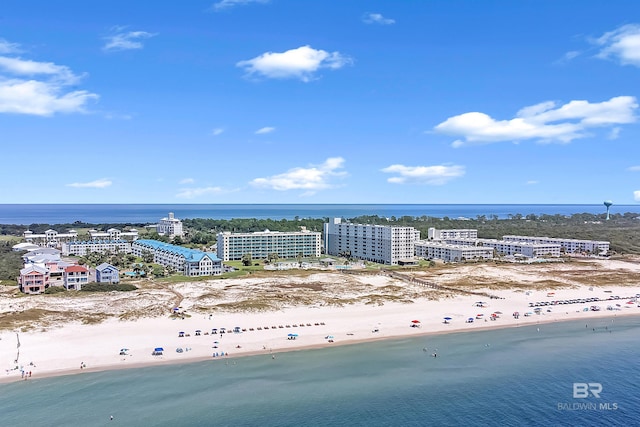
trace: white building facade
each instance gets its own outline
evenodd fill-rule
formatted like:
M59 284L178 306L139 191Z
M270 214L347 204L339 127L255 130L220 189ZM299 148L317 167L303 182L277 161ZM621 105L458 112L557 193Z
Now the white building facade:
M170 212L167 217L161 219L157 225L156 231L161 235L165 235L170 237L179 236L183 236L183 225L181 220L176 219L173 212Z
M448 262L459 262L467 260L483 260L492 259L494 254L493 248L481 246L453 245L440 241L421 240L415 243L415 253L416 257L427 259L429 260L438 259Z
M351 257L383 264L396 265L402 260L413 260L415 256L415 243L420 240L420 231L412 227L344 223L338 218L334 218L324 225L325 252L330 255L339 256L349 253Z
M217 235L217 256L225 261L242 259L243 255L250 253L253 259L265 259L272 253L276 253L280 259L289 259L296 258L300 253L304 257L320 257L322 246L322 234L318 232L312 232L305 229L295 232L277 232L266 230L262 232L244 233L238 233L222 232Z
M507 235L502 237L506 240L525 242L536 244L553 244L560 245L561 249L561 252L570 253L575 253L588 252L598 254L605 254L609 252L610 241L597 241L589 240L571 239L527 236Z
M462 238L475 239L478 237L476 229L449 229L439 230L431 226L428 230L428 240L445 240L451 238Z

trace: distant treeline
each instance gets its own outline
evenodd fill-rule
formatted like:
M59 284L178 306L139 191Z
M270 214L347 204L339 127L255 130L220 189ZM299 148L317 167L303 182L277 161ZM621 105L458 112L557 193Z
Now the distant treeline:
M441 229L477 229L480 238L501 238L505 235L524 235L610 241L612 252L623 254L640 254L640 212L611 213L610 220L606 220L605 214L580 213L569 216L559 215L512 214L502 220L494 215L487 216L481 215L474 218L459 218L420 216L383 217L379 216L362 216L342 219L353 223L410 226L420 230L422 238L427 238L427 232L430 227ZM256 219L213 219L199 218L182 220L186 235L179 243L198 245L211 245L215 243L217 233L224 231L234 232L277 231L298 231L302 225L311 231L321 232L329 218L296 218L290 220ZM48 229L65 232L73 228L92 228L103 230L110 228L136 228L142 230L146 224L136 223L96 224L76 222L70 224L32 224L26 227L21 225L0 225L0 234L5 235L21 236L27 228L35 233L42 233ZM153 238L156 233L152 233L148 236Z

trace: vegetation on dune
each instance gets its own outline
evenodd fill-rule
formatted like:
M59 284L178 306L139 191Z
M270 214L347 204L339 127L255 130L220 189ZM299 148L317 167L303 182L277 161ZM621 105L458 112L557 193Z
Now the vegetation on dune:
M113 284L93 283L89 283L82 286L80 292L104 292L119 291L124 292L133 291L138 289L135 285L131 284Z

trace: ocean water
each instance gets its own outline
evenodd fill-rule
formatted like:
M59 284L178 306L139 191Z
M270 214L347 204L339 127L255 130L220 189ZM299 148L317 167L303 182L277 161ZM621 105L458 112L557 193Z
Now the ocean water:
M155 223L172 211L178 219L194 218L230 219L234 218L279 219L340 217L349 218L365 215L376 215L384 217L422 216L459 218L457 217L475 218L479 215L495 215L503 219L516 214L526 215L530 214L569 215L577 213L603 214L606 210L602 204L586 205L523 205L495 204L490 205L472 204L335 204L0 204L0 224L18 224L27 225L39 223L52 224L72 223L76 221L88 223ZM611 213L640 212L640 205L614 205L611 209Z
M512 426L639 425L640 385L638 378L640 359L640 317L625 317L579 322L561 322L498 330L419 337L275 354L275 360L269 354L240 358L220 359L190 364L84 374L0 384L0 417L5 425L56 426L428 426L460 426L489 425ZM584 397L584 386L579 384L574 398L574 383L591 383L591 390L601 390L598 397Z

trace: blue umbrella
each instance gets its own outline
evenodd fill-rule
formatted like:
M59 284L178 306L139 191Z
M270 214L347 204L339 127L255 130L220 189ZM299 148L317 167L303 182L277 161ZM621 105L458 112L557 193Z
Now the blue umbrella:
M155 348L154 351L158 352L162 352L165 350L161 347L157 347L159 348Z
M445 317L444 320L452 320L452 318L450 317Z

